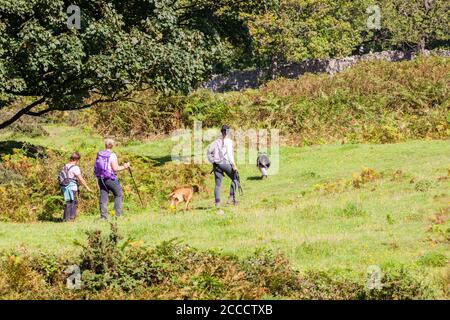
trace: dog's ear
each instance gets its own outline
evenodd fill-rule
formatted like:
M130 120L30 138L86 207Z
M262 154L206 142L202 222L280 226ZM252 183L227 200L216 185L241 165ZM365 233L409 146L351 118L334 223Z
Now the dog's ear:
M194 193L195 193L199 192L199 188L198 185L194 185L192 186Z

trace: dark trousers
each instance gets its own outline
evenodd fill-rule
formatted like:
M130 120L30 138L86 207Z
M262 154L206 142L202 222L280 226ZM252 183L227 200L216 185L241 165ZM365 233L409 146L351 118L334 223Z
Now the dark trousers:
M108 201L108 197L110 190L114 196L114 208L116 216L117 217L121 216L122 206L122 189L120 183L118 179L113 180L99 178L97 179L100 190L100 210L101 218L108 219L107 207Z
M71 201L66 201L64 212L64 221L68 221L73 220L76 218L77 209L78 205L77 198L77 191L72 191L73 193L73 200Z
M238 187L238 182L236 178L236 176L233 170L231 165L227 163L223 163L219 164L215 164L214 166L215 186L215 201L218 205L221 201L221 195L220 197L222 181L225 175L226 174L231 180L230 192L229 196L233 198L235 197L235 194Z

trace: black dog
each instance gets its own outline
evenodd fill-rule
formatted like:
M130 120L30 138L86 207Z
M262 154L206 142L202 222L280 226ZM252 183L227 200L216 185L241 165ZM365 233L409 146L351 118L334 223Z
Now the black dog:
M271 165L270 160L267 155L268 154L263 153L259 153L257 160L257 166L260 171L262 175L262 179L264 179L268 177L267 172Z

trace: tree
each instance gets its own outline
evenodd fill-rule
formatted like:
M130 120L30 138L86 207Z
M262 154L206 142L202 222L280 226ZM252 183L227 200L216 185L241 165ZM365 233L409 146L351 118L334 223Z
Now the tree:
M248 22L258 56L263 61L270 63L275 60L282 62L315 58L325 58L350 55L361 41L361 30L364 26L365 13L367 1L358 0L354 1L338 0L281 0L279 8L274 12L268 12L263 15L248 17Z
M450 34L450 2L445 0L286 0L280 0L279 6L258 14L244 14L252 37L256 65L268 66L276 62L299 61L306 59L340 57L356 53L365 53L371 51L398 49L408 50L413 49L421 50L441 45L449 46ZM375 4L379 7L381 15L381 25L379 29L373 29L369 27L368 22L370 15L367 10Z
M261 1L223 0L131 0L127 1L113 0L79 0L77 3L81 10L81 29L69 29L67 25L68 15L66 11L73 1L67 0L0 0L0 110L25 98L30 103L23 106L11 117L0 123L0 129L7 127L25 115L38 116L57 110L77 110L112 101L125 100L133 91L151 89L162 93L179 92L186 93L202 80L222 54L221 49L225 40L236 46L245 46L247 31L239 16L239 12L260 10Z
M383 28L389 32L390 36L386 41L393 47L404 49L413 49L417 51L422 51L436 43L445 43L449 44L450 38L450 2L446 0L382 0L381 5L383 20Z

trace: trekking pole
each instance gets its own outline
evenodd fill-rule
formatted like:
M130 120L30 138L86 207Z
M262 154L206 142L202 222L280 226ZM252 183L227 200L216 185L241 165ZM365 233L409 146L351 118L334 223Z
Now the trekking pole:
M136 183L132 173L131 167L128 167L128 170L132 179L135 189L137 193L142 207L144 208L144 204L142 200L141 196Z

